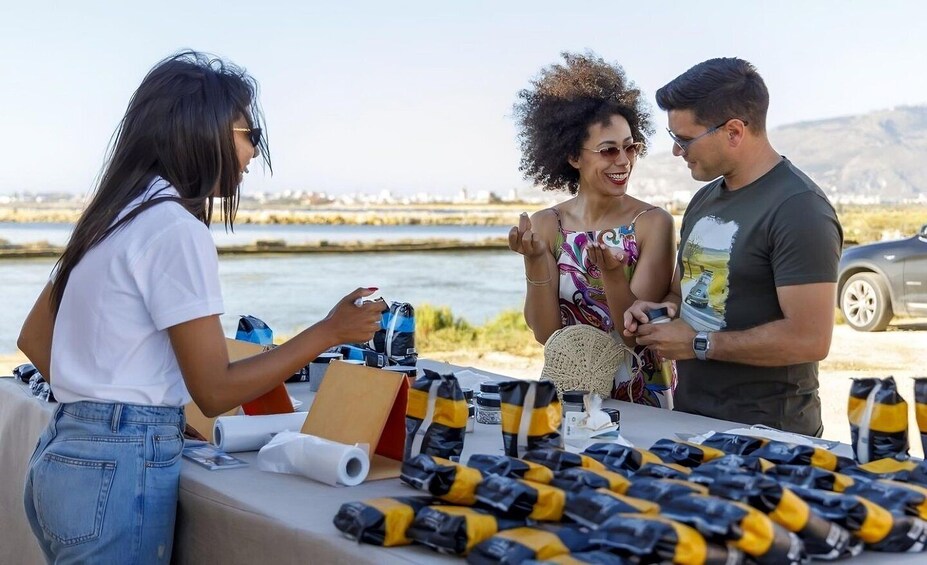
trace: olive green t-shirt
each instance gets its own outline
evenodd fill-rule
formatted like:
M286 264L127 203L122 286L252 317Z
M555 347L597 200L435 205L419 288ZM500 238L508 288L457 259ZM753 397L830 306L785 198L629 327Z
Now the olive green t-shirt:
M716 332L744 330L783 318L776 291L776 287L836 281L843 236L835 211L820 188L785 158L772 169L751 184L731 192L724 188L723 177L707 185L695 195L684 214L678 258L682 295L680 316L696 330ZM679 381L675 396L678 410L749 424L763 424L784 430L819 436L822 431L817 362L775 367L762 367L711 360L687 360L677 362Z

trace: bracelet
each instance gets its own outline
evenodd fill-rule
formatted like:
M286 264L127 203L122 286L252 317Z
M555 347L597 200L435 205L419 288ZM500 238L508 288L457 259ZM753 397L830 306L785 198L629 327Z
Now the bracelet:
M551 282L551 278L550 276L546 279L542 281L535 281L531 280L528 276L525 276L525 280L526 280L528 284L535 286L544 286L550 283Z

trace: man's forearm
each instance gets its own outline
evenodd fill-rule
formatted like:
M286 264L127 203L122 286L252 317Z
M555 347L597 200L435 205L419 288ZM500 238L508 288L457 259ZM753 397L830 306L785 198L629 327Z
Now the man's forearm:
M784 318L746 330L717 332L710 333L711 346L708 355L708 359L758 366L780 366L819 361L826 357L830 346L832 328L809 336L807 331L803 332L797 324Z

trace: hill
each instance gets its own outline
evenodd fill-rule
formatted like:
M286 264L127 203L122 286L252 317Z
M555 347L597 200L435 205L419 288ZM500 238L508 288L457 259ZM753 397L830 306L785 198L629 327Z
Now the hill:
M927 202L927 168L922 164L927 153L927 106L906 106L860 115L804 122L782 126L770 130L769 135L774 147L814 179L834 202L874 203ZM668 153L647 156L638 166L634 191L643 197L658 200L674 199L683 201L702 184L692 180L680 159Z

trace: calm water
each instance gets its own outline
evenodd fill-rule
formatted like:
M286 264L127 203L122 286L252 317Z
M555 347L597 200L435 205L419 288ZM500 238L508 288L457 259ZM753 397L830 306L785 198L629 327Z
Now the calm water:
M323 254L270 257L236 256L219 258L226 314L221 318L227 335L234 334L238 314L251 314L263 319L280 335L290 335L324 317L337 300L358 286L376 286L387 300L450 306L455 314L479 325L507 308L521 308L524 296L523 268L521 258L504 250L467 253L451 252L419 253L351 253L340 255ZM233 237L245 237L244 243L265 237L264 233L293 234L293 238L303 237L338 241L448 237L473 240L505 234L505 229L497 228L435 226L410 226L406 228L350 226L265 226L242 226ZM15 351L15 341L24 319L45 282L54 263L54 259L0 260L0 288L4 293L3 322L0 326L0 354ZM42 229L22 226L12 230L0 223L0 237L14 241L7 233L40 235L20 242L44 240L54 243L52 236L61 237L65 243L70 229L65 226ZM283 237L290 244L301 240Z

